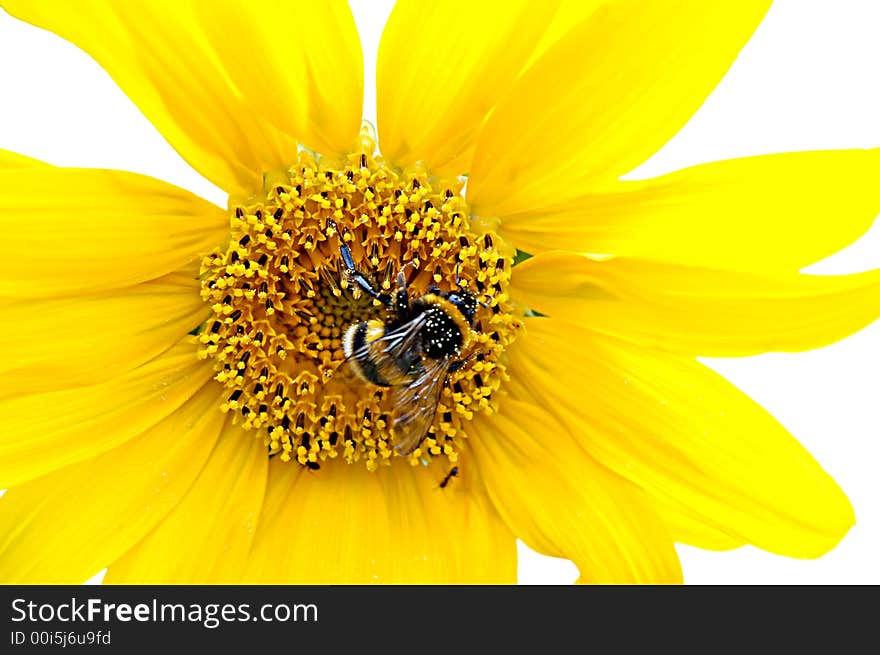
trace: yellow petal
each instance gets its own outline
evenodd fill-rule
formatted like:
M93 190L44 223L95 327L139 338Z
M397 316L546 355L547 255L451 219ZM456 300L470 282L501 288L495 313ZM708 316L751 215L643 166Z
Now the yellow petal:
M597 9L608 2L608 0L562 0L550 23L542 35L525 68L529 68L537 61L552 47L570 32L595 13Z
M56 296L132 285L164 275L198 262L200 256L220 242L228 231L228 221L224 211L194 195L153 178L121 171L41 167L8 169L0 171L0 227L5 235L4 272L0 280L0 296L23 298Z
M296 146L293 140L281 134L265 120L261 107L278 101L269 88L261 99L241 94L225 68L223 61L208 38L195 3L169 0L148 3L130 2L123 0L84 0L74 3L56 2L48 3L29 0L2 0L2 6L14 16L55 33L80 47L96 59L184 159L211 181L229 192L252 192L260 188L262 171L283 167L295 160ZM226 35L228 41L237 45L239 59L247 59L266 47L261 35L244 23L240 29ZM213 2L210 7L217 21L234 9L236 2ZM296 43L297 32L284 31L274 38ZM273 81L284 86L283 77Z
M146 538L110 566L103 582L129 584L230 584L238 582L248 556L262 505L266 482L268 458L266 450L251 432L244 431L229 420L207 462L185 497Z
M623 0L602 5L590 18L572 30L527 71L494 110L478 140L468 183L468 197L475 212L483 216L497 216L555 206L614 180L646 160L683 126L721 79L766 12L770 0L746 0L736 3L683 0L672 4L665 0Z
M41 161L11 151L0 149L0 169L7 168L24 168L44 166L49 166Z
M126 374L91 386L10 397L0 400L0 488L10 487L67 465L90 458L120 445L160 422L195 394L212 376L211 364L198 360L196 346L191 336L153 360Z
M873 322L880 312L880 270L850 275L826 276L781 273L765 276L625 258L596 259L562 251L553 251L531 258L515 268L510 292L514 299L543 314L587 327L593 331L615 335L639 345L703 356L741 356L770 351L798 351L820 347L843 338Z
M730 534L720 527L715 525L710 525L697 514L679 504L667 499L661 499L653 497L653 504L672 537L677 542L709 550L720 551L734 549L742 546L746 543L744 539Z
M377 76L378 127L383 155L399 167L423 160L433 173L456 175L467 172L476 136L487 114L515 80L555 12L557 1L538 3L520 0L503 3L485 3L460 0L438 3L427 3L420 0L403 0L396 3L383 33L378 55Z
M880 149L790 153L738 159L699 165L653 179L617 183L604 192L586 195L551 209L506 216L501 225L503 235L523 251L536 253L556 248L577 251L659 259L684 264L757 272L797 270L831 254L851 243L869 228L880 210Z
M98 383L128 372L165 351L201 322L207 310L199 294L199 284L193 273L170 275L132 287L78 296L17 301L0 305L0 321L5 326L6 334L0 342L0 397L61 389Z
M583 451L569 433L536 403L504 398L500 413L489 418L477 417L469 426L470 440L481 476L498 511L517 536L537 552L574 561L581 573L580 582L603 583L672 583L681 581L681 571L672 540L645 496L636 486L598 464Z
M688 511L691 521L702 522L713 530L777 553L795 557L817 557L833 547L854 523L852 508L843 492L802 446L763 409L722 378L693 359L643 350L549 319L529 319L526 336L511 347L509 370L513 395L540 399L566 428L575 431L584 449L598 460L664 502Z
M6 584L81 583L98 572L140 540L180 501L208 458L220 432L223 416L217 409L219 389L212 381L186 403L147 432L117 448L96 457L10 489L0 500L0 582Z
M283 132L292 136L308 147L325 154L348 154L356 146L361 123L363 99L363 56L355 23L347 3L341 0L312 0L308 2L287 2L276 0L231 1L199 0L195 3L198 23L191 28L204 30L224 69L243 96L244 104L259 118L265 117Z
M410 583L515 583L516 574L516 542L474 480L475 473L466 460L459 464L460 473L444 490L437 487L446 472L436 467L426 469L395 465L370 474L362 464L348 465L338 461L326 461L319 472L302 472L298 466L277 462L271 464L266 499L244 580L253 583L305 584Z

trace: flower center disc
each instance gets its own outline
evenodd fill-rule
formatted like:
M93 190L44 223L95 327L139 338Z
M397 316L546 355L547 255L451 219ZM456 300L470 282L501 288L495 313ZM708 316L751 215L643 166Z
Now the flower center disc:
M495 233L473 229L459 180L449 183L430 180L421 167L397 173L367 148L341 162L329 163L304 152L285 174L266 180L264 193L230 209L231 237L226 249L205 256L202 263L202 295L214 314L200 329L201 356L215 360L216 379L230 391L220 409L236 413L241 426L262 438L269 454L317 470L325 459L342 456L346 462L364 461L370 471L396 456L398 407L394 404L394 387L376 386L348 373L343 341L347 327L368 320L391 321L391 311L352 282L341 256L342 243L348 246L357 270L380 293L394 292L402 268L410 301L428 294L430 286L445 291L466 290L478 300L468 352L462 352L440 381L436 413L414 451L405 455L413 465L439 456L455 463L466 423L477 410L492 411L494 394L505 376L502 355L521 323L513 316L506 292L514 254Z

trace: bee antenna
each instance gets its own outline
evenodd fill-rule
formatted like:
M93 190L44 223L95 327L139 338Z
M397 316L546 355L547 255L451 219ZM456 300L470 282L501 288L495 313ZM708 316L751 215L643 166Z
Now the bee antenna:
M336 223L332 218L328 218L327 223L328 227L333 229L336 233L340 243L340 253L345 266L349 273L355 273L356 271L350 248L346 245L342 235Z
M378 292L362 273L358 271L355 265L351 251L348 245L341 240L340 245L340 253L345 269L344 275L351 281L359 287L371 297L379 301L387 306L390 301L390 296Z
M348 273L354 277L357 276L357 272L350 249L344 242L340 244L340 253Z
M455 284L460 288L461 288L460 279L460 260L456 260L455 279Z

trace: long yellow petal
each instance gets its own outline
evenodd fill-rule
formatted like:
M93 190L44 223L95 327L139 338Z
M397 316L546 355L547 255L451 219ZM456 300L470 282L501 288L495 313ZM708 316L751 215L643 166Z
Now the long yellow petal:
M460 473L444 490L437 487L445 472L436 468L416 470L408 466L393 466L371 474L363 466L331 461L314 473L280 462L271 464L266 499L244 580L253 583L336 584L369 583L395 584L404 583L514 583L516 578L516 541L474 481L475 472L467 461L459 464Z
M79 46L95 59L183 157L208 179L229 192L254 192L260 188L262 171L283 167L295 160L296 143L278 132L264 117L263 107L280 101L269 87L259 99L241 93L204 30L205 16L198 11L195 1L163 0L147 3L118 0L83 0L75 3L22 0L1 0L0 5L16 17L53 32ZM238 57L244 61L266 48L262 34L253 30L254 23L244 24L224 38L238 46ZM209 5L216 20L228 15L239 5L250 7L256 3L213 2ZM296 26L289 24L286 29L295 31L276 34L275 39L297 43ZM271 21L274 28L281 24L270 12L263 20ZM284 77L272 80L284 89Z
M5 336L0 342L0 397L61 389L98 383L128 372L165 351L201 322L207 310L199 295L199 285L194 273L184 274L177 273L132 287L86 295L47 299L21 300L0 305L0 321L5 327Z
M120 171L47 167L0 169L0 226L7 240L4 256L4 273L0 281L0 297L28 298L56 296L128 286L152 279L197 263L202 255L221 242L228 230L228 221L225 212L195 195L150 177Z
M7 584L81 583L105 567L145 536L182 498L205 463L220 433L223 416L217 409L219 388L211 382L182 406L144 434L104 454L10 489L0 500L0 582Z
M378 127L383 155L399 167L423 160L433 173L456 175L467 172L477 133L488 113L517 77L555 12L557 1L535 3L523 0L501 3L485 3L460 0L430 4L419 0L403 0L396 3L383 33L378 55L377 74Z
M473 435L469 441L488 492L499 512L516 535L532 548L547 555L573 560L580 570L580 582L603 583L672 583L681 581L681 571L672 540L645 496L636 486L598 464L583 451L569 433L535 402L504 398L500 413L489 418L476 417L469 427Z
M586 195L555 208L505 217L501 225L502 234L520 249L532 253L558 249L659 259L682 264L758 272L798 270L847 246L869 229L880 210L880 191L876 182L880 174L880 149L788 153L723 161L696 166L653 179L618 183L605 192Z
M198 477L186 495L151 533L109 567L104 583L141 584L230 584L238 582L247 560L262 505L266 483L268 459L266 450L251 432L244 431L228 420L215 448Z
M623 338L638 345L703 356L741 356L770 351L798 351L820 347L843 338L871 323L880 313L880 270L842 276L819 276L794 273L763 276L627 258L596 259L562 251L552 251L527 260L515 268L510 292L514 299L543 314Z
M306 2L290 2L283 0L256 0L245 2L234 0L196 0L197 23L191 28L204 30L224 69L242 95L247 108L260 118L265 117L284 133L292 136L308 147L325 154L347 155L356 145L361 123L363 99L363 57L355 22L345 0L310 0Z
M511 347L509 369L513 397L538 398L566 428L576 433L584 449L602 463L638 485L662 502L687 511L692 522L703 523L715 534L724 534L770 551L794 557L815 557L832 548L855 522L852 509L844 493L802 446L767 412L718 375L693 359L643 350L549 319L529 319L526 336Z
M743 538L729 534L723 528L709 524L694 512L669 499L661 499L653 497L653 504L672 537L677 542L709 550L720 551L734 549L742 546L747 543Z
M211 364L198 360L196 346L190 337L163 354L130 372L108 381L86 387L9 397L0 399L0 488L10 487L54 470L92 457L116 447L137 436L161 421L193 396L212 376Z
M0 169L9 168L25 168L34 167L47 166L49 165L41 161L21 154L6 150L0 149Z
M540 39L537 45L533 51L525 68L529 68L537 61L552 47L579 25L594 14L603 4L607 4L609 0L560 0L559 7Z
M646 160L684 125L725 73L770 6L770 0L745 0L741 2L706 2L702 0L621 0L604 4L587 20L567 34L525 73L496 108L479 137L468 183L468 197L475 212L483 216L499 216L554 206L611 182Z

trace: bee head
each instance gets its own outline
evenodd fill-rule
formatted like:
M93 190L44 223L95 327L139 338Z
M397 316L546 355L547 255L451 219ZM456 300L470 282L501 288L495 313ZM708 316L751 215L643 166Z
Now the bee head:
M469 325L473 326L473 320L479 303L474 295L462 289L460 290L442 293L443 297L453 304L460 311L467 321Z

